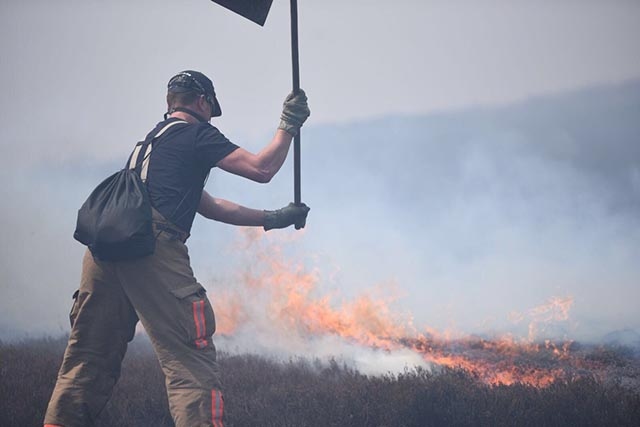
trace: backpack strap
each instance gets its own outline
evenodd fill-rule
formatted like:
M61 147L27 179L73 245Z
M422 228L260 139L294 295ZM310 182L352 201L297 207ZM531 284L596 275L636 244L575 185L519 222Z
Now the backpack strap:
M176 120L167 124L154 134L153 132L149 134L145 140L137 143L129 161L129 169L134 169L139 172L142 181L146 183L150 156L154 140L162 135L171 127L180 123L189 123L183 120Z

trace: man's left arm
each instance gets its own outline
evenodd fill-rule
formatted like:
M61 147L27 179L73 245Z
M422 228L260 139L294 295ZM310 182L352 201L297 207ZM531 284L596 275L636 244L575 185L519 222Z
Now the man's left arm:
M280 169L286 158L293 137L298 134L301 127L309 116L310 112L307 102L307 96L301 88L298 92L289 94L285 100L280 124L276 133L269 144L257 154L238 148L217 162L216 166L226 171L260 183L268 183Z
M212 197L208 192L203 191L198 209L198 213L207 218L229 224L240 226L261 226L266 230L277 228L283 228L295 224L297 228L303 228L306 222L306 219L309 209L306 205L297 206L292 204L286 207L274 211L254 209L242 206L230 201Z

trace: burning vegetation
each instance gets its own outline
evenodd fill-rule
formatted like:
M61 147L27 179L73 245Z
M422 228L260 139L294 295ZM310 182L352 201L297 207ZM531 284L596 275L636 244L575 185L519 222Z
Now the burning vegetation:
M512 320L526 327L526 336L457 336L415 326L410 315L391 310L395 298L379 290L336 304L334 295L319 295L319 274L295 263L256 234L248 234L244 251L255 262L233 286L218 287L210 294L217 309L219 360L224 388L227 426L293 427L472 426L640 426L640 356L638 349L616 346L588 346L567 340L537 340L549 323L567 321L573 301L570 297L556 298L523 313L511 313ZM65 340L46 338L0 344L0 425L4 427L40 426L65 346ZM95 426L102 427L172 426L161 370L146 338L139 335L132 343L123 364L121 377L111 398ZM368 355L403 355L404 369L368 374L339 355L345 349L355 354L354 349L364 349ZM251 342L241 348L243 338Z
M640 426L640 391L616 382L604 382L589 374L555 382L540 388L520 383L509 385L491 385L465 370L442 367L436 371L420 368L409 369L399 374L365 375L334 360L324 361L293 358L283 362L256 355L221 353L219 359L225 395L226 426L234 427L345 427L504 426ZM55 339L34 339L11 343L0 343L0 425L4 427L41 426L47 402L54 385L57 369L65 347L65 338ZM120 379L110 400L96 423L96 427L169 427L173 425L169 413L162 372L147 340L140 336L134 340L125 358ZM621 366L633 366L638 374L638 358L623 349L603 347L584 351L583 359L619 370Z
M386 295L379 289L369 294L358 296L349 301L334 304L335 295L322 295L318 288L319 276L317 271L309 270L301 263L292 263L290 258L283 254L282 243L275 243L260 233L249 230L246 234L243 249L255 261L232 286L216 287L213 298L219 325L218 334L234 337L248 331L254 344L263 340L281 349L289 347L294 355L297 350L314 358L313 343L331 336L351 345L389 354L399 351L409 351L418 356L425 366L436 371L446 368L460 370L489 385L503 385L522 384L540 388L550 386L555 382L584 377L594 377L603 381L617 381L640 389L640 372L632 361L618 361L613 368L611 361L594 356L594 348L582 346L568 339L557 340L539 339L546 331L547 326L568 321L573 299L568 296L551 298L545 303L523 313L511 312L509 317L513 324L527 325L527 337L508 335L486 337L472 336L453 336L428 328L417 329L410 314L394 312L391 307L396 298Z

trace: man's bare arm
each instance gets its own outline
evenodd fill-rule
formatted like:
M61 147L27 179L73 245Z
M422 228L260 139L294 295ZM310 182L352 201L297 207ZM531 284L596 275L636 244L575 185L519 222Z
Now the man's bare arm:
M271 141L259 154L253 154L241 148L237 149L218 162L217 166L226 171L262 183L268 183L280 169L286 158L293 137L298 134L300 128L309 116L310 112L307 102L307 97L304 91L301 89L288 95L285 100L279 127Z
M282 129L278 129L272 140L260 153L254 154L242 148L238 148L217 163L218 167L228 172L245 177L259 183L268 183L273 177L279 171L285 160L291 144L292 139L292 135Z
M264 226L265 211L261 210L251 209L223 199L215 198L205 191L203 191L198 209L198 213L209 219L215 220L229 224L241 226Z
M248 208L226 200L213 197L203 190L198 210L200 214L207 218L229 224L241 226L262 226L266 232L267 230L285 228L291 225L295 225L297 230L305 227L307 215L310 209L304 204L297 205L292 203L285 207L275 210L259 210Z

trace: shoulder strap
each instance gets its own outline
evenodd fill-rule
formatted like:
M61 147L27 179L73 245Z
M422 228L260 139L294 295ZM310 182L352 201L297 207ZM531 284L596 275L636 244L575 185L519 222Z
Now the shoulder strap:
M182 120L176 120L168 123L154 134L153 132L148 135L145 141L138 142L130 158L129 165L129 169L136 169L140 174L141 179L144 183L147 178L148 166L154 140L162 135L171 127L180 123L189 123Z

